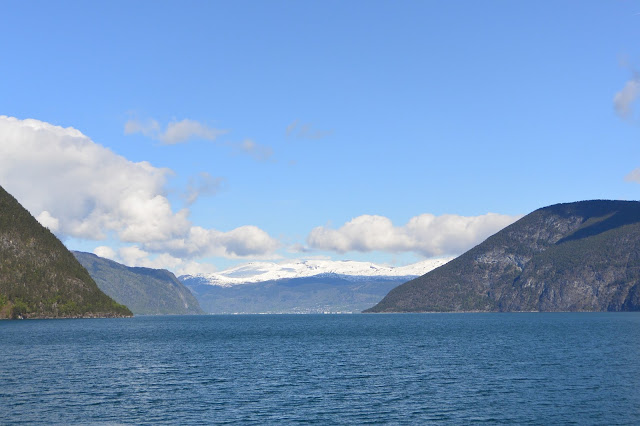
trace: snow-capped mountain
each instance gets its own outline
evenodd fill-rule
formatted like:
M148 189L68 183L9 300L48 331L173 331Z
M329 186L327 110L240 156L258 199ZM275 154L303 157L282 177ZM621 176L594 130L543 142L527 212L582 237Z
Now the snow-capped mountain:
M243 284L255 283L285 279L301 278L332 275L352 281L364 280L373 277L380 279L387 277L396 279L400 277L410 278L420 276L448 262L452 258L429 259L410 265L399 267L382 266L367 262L347 261L311 260L289 261L279 263L267 262L254 262L234 267L217 273L190 275L184 275L178 278L183 281L197 279L198 282L215 286L228 287Z

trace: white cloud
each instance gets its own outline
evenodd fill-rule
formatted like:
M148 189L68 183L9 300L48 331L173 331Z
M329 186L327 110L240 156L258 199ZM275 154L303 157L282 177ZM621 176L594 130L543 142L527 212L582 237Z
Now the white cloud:
M218 269L213 265L209 263L203 263L192 261L184 262L173 270L174 274L177 276L185 275L208 274L216 272Z
M328 250L343 253L350 251L367 252L371 251L402 252L416 252L428 257L455 254L459 254L476 245L494 233L517 220L521 216L512 216L489 213L481 216L469 217L454 215L435 216L431 214L424 214L414 217L405 226L396 226L387 217L372 215L362 215L351 220L338 229L319 227L312 230L307 239L308 246L315 249Z
M160 252L165 251L182 258L195 258L217 256L232 258L245 257L261 257L274 252L280 245L278 241L269 236L266 232L257 227L248 225L237 228L227 232L223 232L211 229L206 229L196 226L192 227L184 238L179 238L149 243L144 246L153 251Z
M134 163L93 142L76 129L60 127L36 120L20 120L0 115L0 183L37 217L41 218L51 224L51 218L57 219L56 233L80 238L103 239L110 230L117 233L125 240L152 240L166 238L185 232L188 228L186 212L172 213L168 200L163 196L164 186L170 170L155 168L146 162Z
M270 159L273 154L273 152L271 148L267 146L257 144L257 143L250 139L246 139L238 145L239 149L243 152L251 156L255 159L259 161L266 161Z
M311 123L302 123L298 120L295 120L286 127L286 137L294 137L300 139L321 139L329 136L334 132L331 130L322 130L314 128Z
M633 182L640 183L640 168L636 168L626 175L624 179L629 182Z
M245 226L226 232L194 226L188 219L189 209L184 209L174 212L164 190L170 170L155 167L147 162L134 163L95 143L76 129L59 127L37 120L21 120L0 115L0 184L13 195L42 223L60 236L94 240L100 240L112 235L121 241L138 244L141 250L151 251L157 255L182 256L193 256L210 253L214 255L234 257L267 255L278 246L278 242L261 229L251 226ZM124 253L131 258L135 253Z
M141 133L148 137L154 137L160 134L160 125L156 120L150 119L142 121L135 119L129 119L125 124L124 133L127 134Z
M165 269L174 270L184 264L183 260L172 256L166 253L155 255L134 245L119 248L117 252L107 247L98 247L93 252L99 256L105 257L128 266L135 267L144 267L158 269ZM109 256L103 256L101 253L108 254Z
M634 73L634 77L626 83L623 89L615 94L613 102L614 102L614 108L617 114L621 117L627 119L632 116L632 105L640 95L640 76Z
M190 179L185 196L184 197L187 204L190 205L194 203L200 196L209 196L217 194L225 182L225 179L221 177L215 177L215 178L206 172L201 172L195 177Z
M177 276L189 274L193 275L201 273L211 273L216 272L217 268L209 263L202 263L190 260L186 260L177 258L165 253L155 256L151 253L144 250L137 246L129 246L120 248L116 251L109 247L105 246L99 246L94 249L94 254L120 263L132 267L145 267L159 269L167 269L172 271Z
M94 253L98 256L112 260L117 260L118 258L116 251L111 248L107 246L99 246L94 249Z
M213 141L220 135L225 133L225 131L211 128L194 120L185 119L181 121L169 123L165 132L159 135L159 139L166 144L174 144L183 142L195 138Z
M124 134L141 133L146 136L160 141L164 144L169 145L181 143L194 139L201 139L213 141L219 136L227 132L226 131L212 128L195 120L186 119L170 122L164 132L161 130L161 126L156 120L150 119L147 120L131 119L125 123Z
M59 230L59 220L51 215L48 211L44 210L36 218L40 224L47 228L51 231L55 233Z
M141 261L148 259L149 253L141 249L137 246L127 246L129 247L124 247L118 250L118 257L123 260L123 264L130 265L140 266Z
M173 121L169 123L164 131L162 131L162 126L154 119L141 120L136 118L132 118L125 123L124 130L125 134L141 133L148 137L161 142L165 145L172 145L186 142L193 139L202 139L211 141L215 141L218 137L229 132L226 130L221 130L212 128L195 120L188 119L184 119L180 121ZM241 142L226 142L225 145L230 147L240 153L248 155L259 161L267 161L273 156L273 152L272 148L264 145L260 145L251 139L246 139Z

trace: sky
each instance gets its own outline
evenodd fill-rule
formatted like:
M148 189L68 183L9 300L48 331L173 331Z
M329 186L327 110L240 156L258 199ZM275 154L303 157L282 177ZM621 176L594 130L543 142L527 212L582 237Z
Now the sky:
M434 257L458 255L529 212L551 204L591 199L640 199L640 1L217 1L7 1L1 2L0 29L0 184L71 249L92 252L130 265L167 268L178 274L209 272L252 261L287 261L297 259L357 260L399 266Z

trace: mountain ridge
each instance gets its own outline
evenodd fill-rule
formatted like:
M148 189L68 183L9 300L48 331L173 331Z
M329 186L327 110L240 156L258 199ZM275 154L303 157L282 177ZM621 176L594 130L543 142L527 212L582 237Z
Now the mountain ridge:
M404 267L395 268L376 265L368 262L340 261L336 262L321 260L285 262L281 263L258 262L242 265L220 272L211 281L211 274L191 275L183 275L178 278L189 288L205 311L218 314L241 313L297 313L358 312L379 301L393 288L419 275L413 271L425 271L445 263L447 258L428 260ZM369 275L349 275L358 273ZM387 274L377 276L376 273Z
M75 257L86 268L101 290L118 302L127 305L135 315L184 315L203 314L204 312L193 295L173 273L165 269L157 269L141 267L130 267L111 260L100 257L92 253L73 251Z
M493 235L483 242L445 265L393 289L376 305L364 312L493 311L605 311L640 310L640 201L589 200L571 203L562 203L538 209Z
M398 267L383 266L368 262L315 260L287 261L279 263L269 262L252 262L227 269L216 273L188 274L179 276L179 280L197 279L202 282L206 281L210 284L224 287L285 279L304 278L318 276L328 277L333 276L352 280L369 279L373 277L380 279L387 277L394 280L401 277L412 277L419 276L432 269L448 262L452 258L442 257L443 258L428 259L409 265Z

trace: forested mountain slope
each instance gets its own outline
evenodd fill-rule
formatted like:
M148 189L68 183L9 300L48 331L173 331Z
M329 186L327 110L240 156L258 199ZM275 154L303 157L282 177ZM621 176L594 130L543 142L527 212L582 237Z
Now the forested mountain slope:
M57 238L48 229L44 227L6 191L0 186L0 318L118 317L132 315L131 311L126 307L117 303L101 291L86 270Z
M193 294L169 271L162 269L156 269L140 267L129 267L108 259L102 258L94 254L81 252L73 252L78 261L87 269L102 291L103 291L119 303L125 304L137 315L180 314L204 314Z

